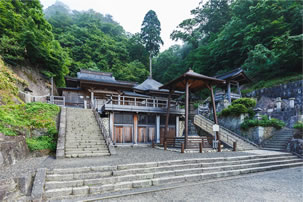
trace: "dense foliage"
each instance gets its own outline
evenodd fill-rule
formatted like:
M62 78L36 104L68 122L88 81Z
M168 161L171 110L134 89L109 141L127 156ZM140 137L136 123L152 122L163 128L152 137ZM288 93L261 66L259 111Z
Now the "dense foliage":
M235 68L242 67L248 74L250 78L257 82L275 78L295 75L302 72L302 43L303 39L302 28L302 12L303 6L300 0L287 1L281 0L261 0L257 1L253 0L210 0L203 4L201 2L199 6L191 11L192 18L184 20L171 35L172 39L184 41L187 50L183 52L183 48L172 48L162 53L156 58L154 63L156 69L167 69L163 72L154 71L154 77L159 78L161 82L169 80L178 76L190 67L195 71L203 74L212 76L221 73L226 72Z
M245 130L249 129L249 128L257 126L268 127L275 127L276 129L280 129L284 127L285 125L286 124L282 121L274 118L269 119L267 116L262 116L262 118L261 120L253 119L247 119L241 124L241 128Z
M47 19L52 26L55 37L63 48L68 54L70 58L70 66L69 64L70 75L75 76L80 69L87 69L108 72L112 72L117 79L141 82L147 77L148 73L147 69L148 61L148 53L145 49L142 41L138 34L130 35L125 33L124 29L108 15L105 16L92 10L77 12L79 11L72 11L65 5L59 2L57 2L45 10L45 14Z
M224 109L220 112L219 116L238 116L242 114L249 114L251 118L254 114L253 108L256 106L256 100L249 98L239 98L241 99L234 100L231 105Z
M65 51L61 47L59 42L55 40L52 31L52 26L45 20L42 8L39 0L33 0L29 1L25 0L0 0L0 54L4 60L6 62L14 65L28 63L40 67L41 70L45 70L54 73L56 81L58 85L64 85L64 76L69 72L67 67L69 62L68 56Z

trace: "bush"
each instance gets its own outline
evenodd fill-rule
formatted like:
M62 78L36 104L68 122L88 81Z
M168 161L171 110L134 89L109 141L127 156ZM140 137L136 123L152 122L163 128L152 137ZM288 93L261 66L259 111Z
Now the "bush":
M249 129L249 128L257 126L268 127L274 127L278 129L280 129L285 126L285 123L282 121L274 118L270 119L266 116L262 116L262 118L261 120L253 119L247 119L241 124L241 128L245 130Z
M293 128L301 130L303 130L303 122L300 122L296 123L293 127Z
M255 107L257 103L255 99L249 98L239 98L241 99L237 99L232 102L232 104L241 104L245 106L247 108L253 108Z
M218 115L221 116L238 116L245 113L249 113L248 112L247 106L246 108L245 105L241 104L233 104L229 106L227 106L229 107L221 111L222 112Z
M31 151L40 150L48 149L52 151L55 151L56 149L56 142L53 136L39 136L41 137L33 138L26 138L26 142L28 146Z

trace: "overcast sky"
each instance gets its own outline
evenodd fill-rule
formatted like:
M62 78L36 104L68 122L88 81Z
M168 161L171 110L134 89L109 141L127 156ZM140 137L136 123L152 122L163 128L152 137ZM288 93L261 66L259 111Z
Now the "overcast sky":
M190 11L198 6L201 0L59 0L67 5L73 10L85 10L92 9L103 14L108 14L112 15L114 20L121 24L127 32L133 33L140 32L142 22L146 13L151 9L155 11L161 24L162 31L161 32L161 37L164 42L164 46L161 47L161 51L162 51L168 48L172 45L176 43L170 39L170 35L175 28L184 20L190 17ZM40 0L44 8L44 9L56 2L56 0ZM182 44L179 41L178 44Z

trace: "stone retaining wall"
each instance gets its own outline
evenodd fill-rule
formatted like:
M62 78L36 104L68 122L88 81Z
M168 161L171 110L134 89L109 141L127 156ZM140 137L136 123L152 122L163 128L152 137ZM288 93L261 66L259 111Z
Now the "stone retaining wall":
M29 150L25 140L25 136L6 136L0 133L0 167L2 166L6 166L14 164L19 160L26 158L29 154Z
M301 139L294 139L294 138L288 143L287 150L290 152L298 154L302 157L303 157L303 140Z

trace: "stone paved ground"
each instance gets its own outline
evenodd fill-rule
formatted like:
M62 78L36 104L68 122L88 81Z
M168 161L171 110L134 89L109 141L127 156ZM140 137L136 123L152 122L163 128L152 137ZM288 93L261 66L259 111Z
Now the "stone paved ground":
M104 200L108 202L111 201L166 201L166 202L173 201L187 201L231 202L235 201L244 202L260 202L264 201L273 202L296 202L303 201L303 167L293 168L247 175L236 178L223 181L218 181L209 183L193 185L174 189L125 197L121 198L116 198L109 200Z

